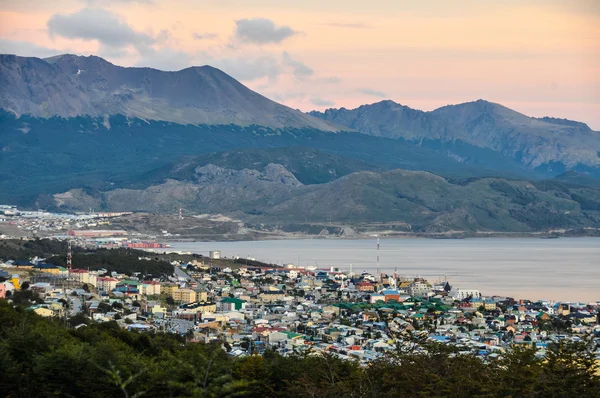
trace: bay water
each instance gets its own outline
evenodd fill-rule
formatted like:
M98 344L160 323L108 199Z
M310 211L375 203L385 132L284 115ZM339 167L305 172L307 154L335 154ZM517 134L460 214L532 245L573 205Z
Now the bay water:
M478 289L486 296L496 295L535 300L540 299L579 302L594 302L600 300L600 238L585 238L548 239L526 238L419 239L415 238L393 239L381 239L378 252L376 238L356 240L332 239L314 239L224 242L175 242L171 244L173 250L209 255L209 251L218 250L226 257L238 256L242 258L251 257L257 260L280 265L289 263L326 269L336 267L343 271L376 273L378 255L381 272L392 273L396 270L399 276L411 277L420 276L432 281L446 280L453 286Z

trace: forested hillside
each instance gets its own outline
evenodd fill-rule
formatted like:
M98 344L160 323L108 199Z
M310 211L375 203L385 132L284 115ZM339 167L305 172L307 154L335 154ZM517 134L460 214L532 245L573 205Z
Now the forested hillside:
M208 344L188 342L184 336L130 332L122 329L114 322L94 324L79 316L67 322L39 317L35 313L0 300L0 392L6 397L170 397L370 397L561 397L600 397L600 378L594 374L599 368L584 343L551 346L545 358L536 358L534 348L516 347L498 359L482 360L470 355L456 355L447 348L417 339L412 342L426 350L412 351L412 344L400 345L396 353L365 367L327 355L305 354L286 357L267 351L263 356L253 355L235 359L226 354L227 345L219 341ZM87 326L72 327L87 321Z

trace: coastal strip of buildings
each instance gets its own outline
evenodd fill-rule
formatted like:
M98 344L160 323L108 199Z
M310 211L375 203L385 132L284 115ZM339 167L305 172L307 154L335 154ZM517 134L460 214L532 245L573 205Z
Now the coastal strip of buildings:
M269 348L284 354L312 349L367 363L402 344L408 337L418 335L437 342L456 346L463 352L485 357L501 355L504 350L515 344L534 344L542 356L549 342L565 339L575 340L592 339L592 347L600 359L600 303L534 302L499 296L485 296L477 290L452 286L447 282L431 282L422 278L405 278L387 275L349 274L336 269L268 268L242 266L218 268L198 260L186 263L174 263L174 275L144 275L143 270L126 275L104 270L66 269L58 265L23 259L0 262L0 298L18 297L23 288L35 292L36 300L28 308L43 316L67 317L81 314L98 322L115 321L124 328L146 331L164 331L184 334L194 341L223 341L234 356L260 353Z

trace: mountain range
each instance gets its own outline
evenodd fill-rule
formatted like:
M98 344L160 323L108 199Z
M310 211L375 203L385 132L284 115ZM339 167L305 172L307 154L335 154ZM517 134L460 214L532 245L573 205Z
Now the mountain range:
M167 213L180 206L194 212L230 213L255 222L284 222L323 221L398 222L425 231L461 229L478 230L527 231L555 227L582 228L599 225L600 135L582 123L562 119L529 117L494 103L481 100L425 112L387 101L348 110L343 108L305 114L265 98L221 71L210 66L192 67L173 73L147 68L123 68L94 56L63 55L45 59L0 54L0 201L40 208L138 210Z
M18 115L26 114L37 117L61 116L65 118L84 115L103 116L118 114L136 118L167 121L182 124L212 124L261 125L275 128L286 127L305 127L334 132L338 127L272 101L246 87L220 70L210 66L192 67L176 72L166 72L149 68L127 68L114 65L97 56L84 57L67 54L44 59L0 54L0 86L4 87L0 94L0 108Z
M369 105L364 105L355 109L329 109L324 112L311 112L312 115L342 126L375 136L407 140L417 143L427 140L446 142L461 141L479 147L488 148L518 161L529 168L551 172L561 172L578 168L597 173L600 165L600 133L592 131L586 124L563 119L529 117L501 105L482 100L456 105L450 105L428 112L412 109L389 100Z
M351 173L323 184L302 184L295 175L280 164L257 165L254 169L243 168L237 170L204 163L185 162L182 170L174 170L180 179L168 178L140 189L118 188L104 192L90 193L76 189L54 196L60 207L85 211L91 207L117 211L140 211L175 214L180 207L191 213L226 213L250 222L272 224L334 222L351 224L373 222L402 224L405 231L434 233L452 231L482 231L527 232L554 229L581 229L600 225L600 190L555 182L510 181L498 178L484 178L465 181L450 181L437 175L420 171L394 170L382 172L364 171Z

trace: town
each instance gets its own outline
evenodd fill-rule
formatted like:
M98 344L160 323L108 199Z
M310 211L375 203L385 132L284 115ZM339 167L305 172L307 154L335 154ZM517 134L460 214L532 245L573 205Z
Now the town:
M279 268L255 260L225 259L218 250L211 251L209 255L170 261L173 273L151 274L142 268L123 273L102 268L92 270L79 266L73 260L71 235L65 264L59 265L38 257L0 259L0 296L42 316L76 320L75 328L85 326L86 322L116 322L121 328L146 333L168 332L181 335L191 342L222 342L224 350L234 357L261 354L266 350L273 350L284 356L305 351L329 353L343 359L354 360L364 365L419 339L451 346L460 353L475 355L483 359L501 356L510 346L523 345L535 347L540 358L544 357L548 343L560 341L587 341L600 361L600 303L534 302L517 298L492 296L468 287L453 286L447 281L431 281L416 277L409 278L398 275L341 272L338 268L310 269L291 264ZM150 261L156 254L147 251L148 256L140 256L138 264Z

